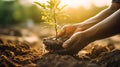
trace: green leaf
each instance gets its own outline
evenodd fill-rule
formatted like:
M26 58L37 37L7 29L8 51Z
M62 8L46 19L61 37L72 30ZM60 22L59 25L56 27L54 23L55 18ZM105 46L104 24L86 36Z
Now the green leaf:
M36 4L40 6L45 9L46 9L46 5L42 3L37 2L33 2Z

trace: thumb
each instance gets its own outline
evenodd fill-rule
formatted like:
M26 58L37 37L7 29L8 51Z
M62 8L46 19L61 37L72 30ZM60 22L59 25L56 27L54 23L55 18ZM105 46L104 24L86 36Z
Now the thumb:
M64 47L62 48L67 48L68 46L68 42L70 41L65 41L67 42L64 42L62 46Z
M62 48L71 48L76 41L77 43L77 41L79 38L79 33L81 32L76 32L78 33L73 34L68 40L64 42L62 46L64 47Z
M68 48L72 47L73 41L72 37L71 39L70 37L68 40L64 42L62 46L64 47L62 48Z

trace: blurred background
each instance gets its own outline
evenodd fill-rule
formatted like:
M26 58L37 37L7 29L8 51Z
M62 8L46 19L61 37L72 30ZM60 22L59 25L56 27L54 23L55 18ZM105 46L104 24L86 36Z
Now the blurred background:
M41 38L49 36L54 35L54 32L53 27L48 24L42 23L45 21L43 20L42 19L42 14L41 14L43 10L36 4L33 2L47 3L45 2L49 0L0 0L0 34L2 35L15 36L26 37L25 36L29 37L34 36ZM57 21L60 26L62 26L66 24L72 24L79 23L95 15L101 11L102 10L106 8L111 4L111 0L61 0L61 2L60 6L65 4L68 5L64 8L63 12L69 17L65 18L59 19ZM30 38L26 38L29 40L30 40ZM25 38L23 39L26 40ZM34 39L36 38L31 38ZM26 30L28 31L25 31ZM31 33L33 34L30 34Z
M76 67L81 66L88 67L97 67L95 63L99 64L100 67L106 65L119 67L120 61L120 50L115 50L117 49L115 48L120 49L120 35L105 39L96 41L90 44L81 51L75 56L63 55L65 56L54 54L50 54L51 52L47 54L44 54L48 52L44 48L48 49L52 48L55 49L60 47L61 42L62 42L67 39L65 38L60 38L56 41L55 42L55 38L49 38L45 40L44 39L44 44L46 40L46 46L48 43L49 48L46 48L42 41L43 41L43 38L51 36L55 36L55 30L54 26L47 22L46 20L49 20L49 16L50 16L54 14L52 13L48 13L48 12L52 12L52 11L57 13L58 12L53 10L49 10L56 7L57 6L53 6L57 3L53 4L53 3L46 7L49 7L49 9L44 9L46 6L44 4L49 4L48 1L60 1L58 0L0 0L0 67ZM80 23L87 19L96 15L96 14L110 6L112 0L59 0L61 1L59 6L57 7L62 7L64 5L68 5L58 14L63 15L56 18L59 26L58 30L63 26L69 24L73 24ZM40 7L40 5L44 6L45 7ZM59 13L60 9L57 8ZM52 17L52 22L54 22L53 20L53 16ZM51 46L55 44L55 48L54 46ZM56 45L60 44L59 45L58 47ZM43 15L46 14L48 15Z

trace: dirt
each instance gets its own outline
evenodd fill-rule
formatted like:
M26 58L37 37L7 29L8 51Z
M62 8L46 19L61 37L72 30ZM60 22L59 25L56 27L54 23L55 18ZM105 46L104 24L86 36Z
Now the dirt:
M47 54L49 55L45 55L42 59L38 61L37 66L39 67L102 67L97 65L98 64L93 64L93 63L86 61L82 61L81 59L81 61L77 59L76 59L72 56L68 55L64 55L52 54ZM40 65L41 66L39 66L39 65Z
M45 38L44 37L43 42L45 45L47 50L52 51L58 50L62 50L64 48L62 46L63 42L67 40L67 38L57 38L57 39L54 37L47 37L49 38Z
M8 40L0 39L0 67L18 67L29 66L33 67L31 66L35 66L35 61L41 58L42 54L42 52L38 50L36 50L36 49L29 46L30 44L28 42L24 42L14 41Z
M80 63L76 64L76 63L69 66L67 67L74 67L74 65L81 66L83 64L84 66L83 67L89 67L89 62L90 64L94 63L92 67L99 67L99 66L96 65L101 65L100 67L102 66L105 67L119 67L120 64L119 63L118 57L120 57L119 54L120 50L116 49L115 44L114 46L114 42L112 44L111 40L112 39L107 39L103 40L104 47L103 45L98 45L100 44L99 40L98 42L94 42L92 43L81 51L80 52L78 55L79 56L68 56L72 58L73 58L77 60L79 60ZM60 50L64 48L62 46L63 42L67 39L62 40L62 38L58 38L58 40L54 40L56 39L53 37L49 37L51 38L47 38L43 40L43 42L45 45L47 50L51 51L56 50ZM104 41L108 42L109 43L105 43L108 45L105 45ZM116 57L117 54L117 62L114 57ZM59 57L59 59L63 59L64 60L63 58ZM54 56L55 57L51 59L55 60L53 59L57 56ZM111 57L115 59L110 59ZM84 64L85 63L87 63L87 64L84 65ZM77 62L78 61L74 61L75 62ZM66 57L67 57L67 56L63 56ZM74 59L69 59L72 60ZM69 65L71 62L70 60L70 62ZM80 61L82 61L81 63ZM82 63L83 61L84 63L83 63ZM57 67L56 65L55 67ZM115 40L112 40L113 41Z
M36 49L36 47L30 46L30 43L26 42L20 42L16 40L16 41L1 39L0 40L0 67L120 67L120 50L115 48L117 47L114 44L118 44L118 42L117 40L120 38L116 37L118 38L116 41L115 38L107 39L100 41L99 41L92 43L81 51L79 52L77 56L64 55L52 54L46 53L48 54L43 54L43 51L40 50L45 48L39 47L38 48L40 49ZM56 48L57 46L53 48L49 47L48 50L53 50L51 49L57 50ZM60 44L59 42L57 42L58 44L56 45L60 45L61 46L62 41L64 41L59 39L58 41L60 40ZM55 45L56 43L53 38L52 41L54 41L51 45L55 43ZM50 38L47 43L49 44ZM60 49L64 49L62 48L60 46ZM117 43L115 42L117 41ZM103 45L104 43L104 47ZM109 43L106 43L107 42ZM108 45L105 45L106 44Z
M19 29L11 28L7 29L9 28L0 28L0 34L8 35L12 36L16 36L21 37L22 35L21 30Z

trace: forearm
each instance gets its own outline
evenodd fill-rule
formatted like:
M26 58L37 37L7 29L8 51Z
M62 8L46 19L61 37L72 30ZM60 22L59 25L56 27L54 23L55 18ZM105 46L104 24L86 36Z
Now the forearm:
M86 29L87 29L98 23L103 20L107 17L114 13L116 11L120 8L120 5L115 3L111 3L113 4L108 8L102 11L95 16L79 24L78 23L78 28L80 25L81 28Z
M96 40L105 38L113 35L118 34L120 33L120 9L114 13L109 17L97 24L90 28L85 31L86 34L89 33L88 35L93 41Z

